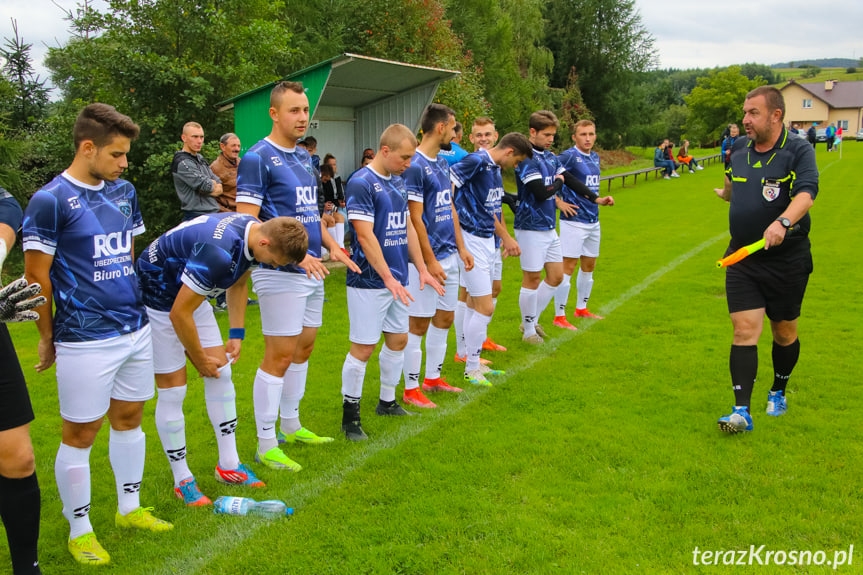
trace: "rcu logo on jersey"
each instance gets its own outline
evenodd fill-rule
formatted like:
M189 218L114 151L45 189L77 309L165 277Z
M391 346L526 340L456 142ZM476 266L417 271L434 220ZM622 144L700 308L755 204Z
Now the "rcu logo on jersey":
M437 192L436 197L436 207L447 206L451 205L452 202L451 197L451 190L448 189Z
M123 254L131 254L133 232L130 229L125 232L115 232L107 234L98 234L94 236L94 252L93 259L115 256Z
M387 230L396 230L405 229L407 225L407 214L403 212L396 212L388 214Z
M316 186L298 186L296 189L297 206L313 205L317 206L317 199Z

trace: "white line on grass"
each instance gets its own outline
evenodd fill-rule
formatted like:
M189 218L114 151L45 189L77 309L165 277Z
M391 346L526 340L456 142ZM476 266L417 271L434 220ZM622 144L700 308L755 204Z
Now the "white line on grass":
M374 437L369 441L356 445L356 449L346 461L342 461L320 481L296 486L292 489L289 504L299 509L301 514L303 507L329 489L338 487L349 474L363 466L373 456L384 450L392 449L432 427L441 419L457 413L476 399L488 392L489 388L483 387L469 390L460 395L461 401L406 420L406 424L390 435ZM259 530L272 526L269 522L253 520L246 524L230 521L231 538L227 538L223 532L197 542L195 546L179 557L163 557L159 565L148 572L161 574L176 573L176 565L182 565L182 572L197 573L203 571L215 555L229 552L251 539ZM609 303L599 309L601 313L608 315L649 287L665 275L697 254L727 236L727 231L703 242L659 269ZM495 378L495 383L499 384L530 368L556 351L560 346L579 334L586 332L596 322L592 322L578 331L568 331L549 340L516 369L507 370L506 374Z

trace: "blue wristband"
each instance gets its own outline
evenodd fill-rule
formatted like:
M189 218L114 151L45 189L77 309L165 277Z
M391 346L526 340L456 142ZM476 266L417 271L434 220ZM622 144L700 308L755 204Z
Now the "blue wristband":
M229 339L235 339L244 340L245 336L245 328L229 328Z

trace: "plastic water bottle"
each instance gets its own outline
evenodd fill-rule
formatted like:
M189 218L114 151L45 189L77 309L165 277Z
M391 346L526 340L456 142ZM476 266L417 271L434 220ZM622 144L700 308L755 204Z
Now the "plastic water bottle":
M286 507L285 503L279 500L270 500L258 502L250 498L223 496L219 496L214 503L214 512L217 514L244 515L253 515L272 519L280 517L293 515L294 509Z

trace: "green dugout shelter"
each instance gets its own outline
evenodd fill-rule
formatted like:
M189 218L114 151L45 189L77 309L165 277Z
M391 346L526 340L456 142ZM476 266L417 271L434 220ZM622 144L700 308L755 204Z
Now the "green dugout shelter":
M300 82L304 85L310 104L310 124L306 136L314 136L318 142L318 155L331 153L337 157L339 173L345 176L353 172L359 165L359 156L364 148L377 149L381 132L391 123L401 123L418 132L422 110L432 102L439 84L458 75L457 71L421 66L346 53L286 76L282 80ZM217 104L219 111L233 110L235 130L241 141L242 153L271 132L272 124L269 114L269 97L273 82Z

